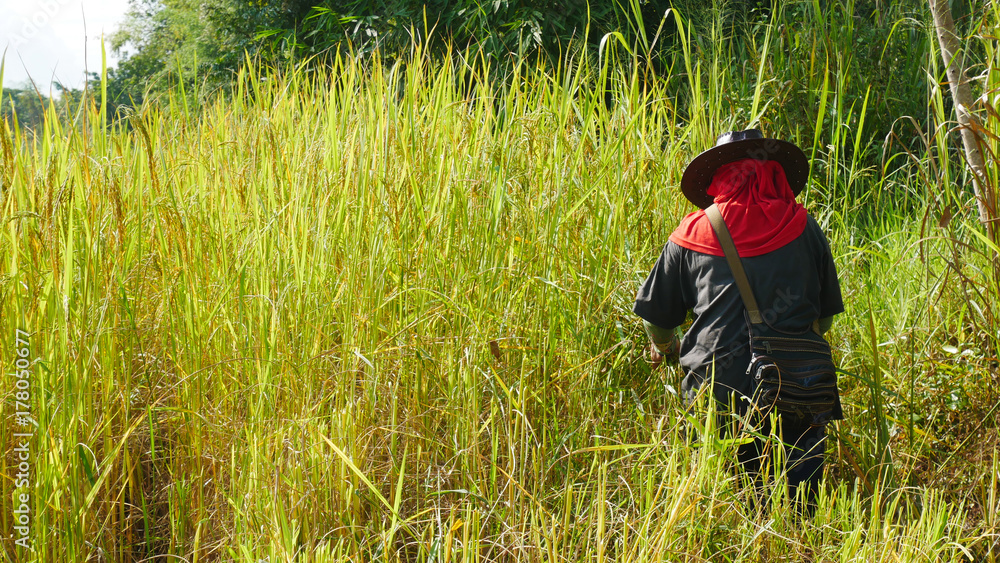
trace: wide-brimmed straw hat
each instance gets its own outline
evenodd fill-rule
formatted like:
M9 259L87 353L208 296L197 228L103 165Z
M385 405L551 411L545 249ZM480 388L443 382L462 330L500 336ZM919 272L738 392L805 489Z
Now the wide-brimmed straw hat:
M717 169L726 164L739 160L748 158L777 161L783 168L789 185L796 196L802 191L808 178L809 166L807 157L795 144L777 139L765 138L759 128L724 133L717 138L716 145L695 157L684 171L681 182L681 189L686 198L703 210L713 203L713 197L707 194L707 190Z

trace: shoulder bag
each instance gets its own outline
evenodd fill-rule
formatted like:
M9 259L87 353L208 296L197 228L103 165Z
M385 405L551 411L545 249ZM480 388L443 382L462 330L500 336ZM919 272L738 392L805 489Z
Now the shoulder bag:
M774 409L786 419L792 418L802 423L820 425L843 418L837 386L837 378L829 344L819 333L818 321L800 333L789 333L777 330L764 320L728 229L718 208L714 204L706 209L706 213L718 238L746 308L751 356L750 364L747 369L747 375L753 377L756 385L753 400L754 407L764 416Z

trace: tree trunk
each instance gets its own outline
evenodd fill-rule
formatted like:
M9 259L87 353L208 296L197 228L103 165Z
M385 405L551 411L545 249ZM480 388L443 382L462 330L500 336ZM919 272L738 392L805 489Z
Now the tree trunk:
M966 157L972 173L980 221L985 225L989 239L997 243L997 210L995 196L991 187L986 181L984 160L980 148L976 131L982 129L977 117L970 112L974 102L967 78L963 69L959 51L961 46L957 35L948 0L928 0L932 14L946 70Z

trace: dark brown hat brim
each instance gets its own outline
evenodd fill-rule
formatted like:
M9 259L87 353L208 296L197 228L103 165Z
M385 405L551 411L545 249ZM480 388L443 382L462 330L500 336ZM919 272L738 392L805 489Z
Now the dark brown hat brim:
M713 197L706 193L718 168L728 163L747 158L777 161L783 168L790 187L796 196L801 192L805 185L809 174L809 162L804 153L793 143L775 139L762 138L730 142L710 148L695 157L684 171L681 182L681 189L686 198L700 208L705 209L713 203Z

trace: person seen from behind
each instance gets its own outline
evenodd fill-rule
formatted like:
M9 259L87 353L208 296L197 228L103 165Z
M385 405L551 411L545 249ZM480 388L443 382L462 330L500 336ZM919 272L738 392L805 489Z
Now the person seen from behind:
M807 337L826 345L821 335L830 328L834 315L845 311L836 270L827 239L816 222L795 199L805 185L809 171L808 159L798 147L789 142L766 138L757 128L720 135L715 146L695 157L685 170L680 184L684 196L701 209L685 216L669 238L651 272L638 291L633 311L641 318L649 338L652 363L656 368L664 358L679 360L684 373L680 390L689 404L701 393L713 395L720 413L729 414L728 420L746 421L761 412L759 381L750 372L752 326L800 340ZM780 428L775 432L784 442L785 474L792 499L801 490L811 507L823 472L826 422L843 418L833 373L833 386L827 397L830 408L820 416L809 417L779 412ZM756 298L757 320L751 313L706 210L714 204L728 230L747 281L744 291ZM759 487L770 458L766 441L755 439L739 447L737 457L743 472ZM693 320L681 339L675 335L691 311ZM757 417L763 436L770 432L769 416Z

